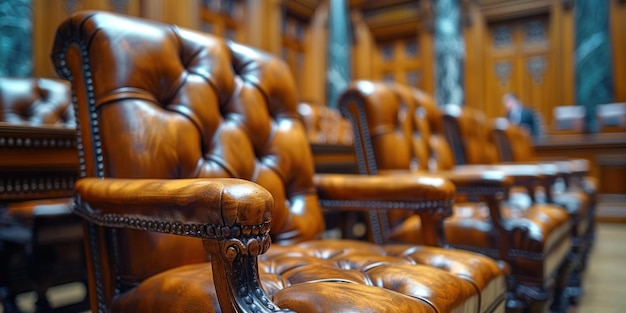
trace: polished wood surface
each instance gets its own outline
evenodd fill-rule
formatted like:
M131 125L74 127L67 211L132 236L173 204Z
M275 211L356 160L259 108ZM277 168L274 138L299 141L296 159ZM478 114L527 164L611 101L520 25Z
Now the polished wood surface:
M356 157L354 153L354 149L352 145L332 144L311 144L316 173L358 173L358 169L356 161Z
M8 124L0 122L0 175L0 200L12 201L20 199L40 199L73 196L73 184L78 174L78 157L76 147L76 135L75 130L61 127L32 126Z
M566 156L573 158L583 158L590 161L590 175L597 178L599 183L598 190L600 197L607 194L612 203L626 202L626 132L616 133L576 134L547 135L539 138L534 145L535 153L538 158L547 159ZM626 208L620 208L612 205L610 210L598 208L597 216L598 220L612 220L626 218Z

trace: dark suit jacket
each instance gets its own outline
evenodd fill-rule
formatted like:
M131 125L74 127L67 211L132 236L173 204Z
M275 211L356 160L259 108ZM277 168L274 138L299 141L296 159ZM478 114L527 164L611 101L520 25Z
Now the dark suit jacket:
M521 112L521 117L519 121L519 125L523 126L528 130L533 138L537 137L539 134L539 124L537 120L536 113L531 109L526 107L522 107ZM507 114L507 119L511 120L511 114L509 111Z

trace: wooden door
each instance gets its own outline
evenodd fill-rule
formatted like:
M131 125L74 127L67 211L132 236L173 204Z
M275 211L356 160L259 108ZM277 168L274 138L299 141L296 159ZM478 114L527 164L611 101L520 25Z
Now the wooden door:
M543 14L529 17L492 23L488 25L488 36L485 42L485 61L484 76L486 91L483 110L488 117L496 117L505 115L505 110L502 104L502 98L505 93L512 92L516 94L524 104L537 110L545 120L551 120L552 114L551 110L556 100L555 65L551 51L550 35L551 28L549 14Z

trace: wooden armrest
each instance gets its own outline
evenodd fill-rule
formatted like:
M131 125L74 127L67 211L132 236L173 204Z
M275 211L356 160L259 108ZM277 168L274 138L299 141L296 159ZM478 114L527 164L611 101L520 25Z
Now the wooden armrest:
M491 194L498 192L507 192L514 181L502 171L487 169L481 166L471 166L445 171L437 171L436 175L444 177L452 182L456 187L456 193L467 194L465 195L479 196L486 193ZM378 174L385 175L405 175L409 174L416 175L429 175L429 172L401 170L380 170Z
M419 214L422 220L422 235L425 244L435 246L447 246L443 230L443 219L452 215L452 206L454 202L455 186L448 180L440 176L421 174L407 173L395 175L376 175L372 176L360 175L318 174L314 178L322 206L326 208L367 210L371 212L379 210L406 210ZM374 240L379 243L384 241L381 230L374 225L370 225L374 234Z
M506 193L513 184L513 179L504 172L498 170L474 168L465 168L461 169L454 169L446 171L439 171L437 174L444 176L452 181L457 187L457 193L475 196L480 196L485 194Z
M268 191L251 182L235 179L187 179L165 180L151 179L83 178L76 182L76 204L74 211L90 221L103 226L126 228L135 228L167 233L168 230L158 228L156 224L170 223L172 225L202 225L205 229L197 229L197 232L171 230L175 234L205 237L203 231L221 231L222 227L230 228L231 231L240 226L246 229L262 227L262 233L269 232L269 225L273 209L273 200ZM155 229L146 226L146 223L154 223Z
M497 163L499 164L479 165L462 165L453 167L456 170L463 170L490 171L488 170L502 171L507 176L512 178L514 185L530 186L534 185L543 180L548 176L555 176L556 174L551 168L542 166L536 163Z
M271 239L269 235L270 223L274 207L273 198L267 190L251 182L237 179L147 179L83 178L76 182L76 202L74 211L92 223L105 227L128 228L203 238L204 249L211 257L213 276L219 302L225 312L241 312L248 311L250 306L256 306L260 312L276 311L275 307L259 285L258 264L257 257L269 249ZM248 290L253 291L255 296L249 298Z

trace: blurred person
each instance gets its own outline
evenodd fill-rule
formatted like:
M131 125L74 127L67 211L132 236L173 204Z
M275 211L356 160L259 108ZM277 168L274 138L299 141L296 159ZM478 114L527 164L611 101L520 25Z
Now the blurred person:
M536 112L531 108L525 106L514 93L506 93L503 97L503 104L506 110L506 118L512 123L516 125L520 125L528 131L533 139L536 139L541 133L539 117L538 117Z

